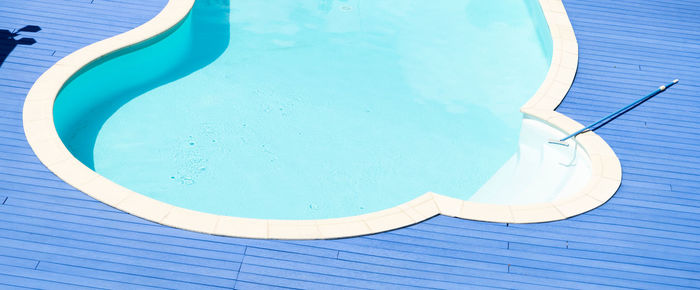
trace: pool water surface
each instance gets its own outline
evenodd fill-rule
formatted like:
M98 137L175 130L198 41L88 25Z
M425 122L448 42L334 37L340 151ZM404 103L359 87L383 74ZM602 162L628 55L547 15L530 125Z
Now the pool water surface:
M230 216L273 219L313 219L352 216L397 206L428 191L467 200L516 152L522 115L518 109L535 93L547 73L551 58L551 38L537 1L456 1L220 1L197 1L190 16L168 35L150 44L95 65L72 80L59 95L54 106L54 120L61 139L75 157L100 174L125 187L158 200L192 210Z

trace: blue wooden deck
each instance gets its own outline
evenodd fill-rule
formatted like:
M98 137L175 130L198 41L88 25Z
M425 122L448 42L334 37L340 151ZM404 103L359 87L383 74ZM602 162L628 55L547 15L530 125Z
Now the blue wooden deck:
M282 287L301 288L550 288L700 288L700 75L700 2L688 0L638 1L565 0L580 46L580 69L570 92L558 110L586 124L676 78L682 79L679 84L598 131L618 153L624 170L621 189L608 203L593 211L564 221L526 225L509 225L469 221L440 216L410 227L365 237L320 241L251 240L211 236L174 229L147 222L111 208L71 188L48 171L33 154L23 134L21 112L24 96L38 76L58 59L83 46L130 29L152 18L164 5L167 0L4 0L0 1L0 30L38 24L43 30L25 35L37 39L34 45L18 45L0 66L0 288L193 288L197 289ZM9 47L0 45L0 52Z

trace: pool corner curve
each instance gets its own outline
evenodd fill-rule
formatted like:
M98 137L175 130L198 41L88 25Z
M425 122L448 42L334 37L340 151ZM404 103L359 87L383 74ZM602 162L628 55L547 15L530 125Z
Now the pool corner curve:
M565 97L574 80L578 66L578 43L568 16L561 0L539 0L551 32L553 44L553 51L552 64L545 80L533 97L521 108L521 112L526 116L535 118L568 135L584 127L583 125L565 115L554 111ZM587 184L575 194L555 201L548 205L541 205L542 215L546 211L550 212L548 217L535 218L531 221L520 219L520 223L539 222L559 220L578 215L591 210L605 203L615 194L621 183L622 173L620 162L617 156L610 146L598 135L592 131L587 131L574 138L576 142L582 147L590 159L591 163L591 177ZM527 212L533 209L513 207L513 211Z

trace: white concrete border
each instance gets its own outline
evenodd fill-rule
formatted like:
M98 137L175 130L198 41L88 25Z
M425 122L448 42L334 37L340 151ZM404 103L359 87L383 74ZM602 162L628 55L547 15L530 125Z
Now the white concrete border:
M438 214L474 220L507 223L528 223L560 220L588 211L605 203L617 190L621 181L621 168L618 158L605 141L593 132L584 133L575 139L591 159L592 177L584 189L568 198L551 202L528 205L499 205L470 202L433 193L427 193L399 206L377 212L351 217L317 220L275 220L253 219L215 215L181 208L152 199L123 187L101 176L84 165L71 155L58 136L53 121L53 103L64 84L82 68L115 51L145 41L161 34L176 25L186 17L194 4L194 0L170 0L164 9L150 21L130 31L85 47L60 60L39 78L28 93L23 110L24 129L28 142L42 163L64 181L98 200L116 208L145 219L166 225L193 231L217 235L267 239L323 239L347 237L370 234L394 229L420 222ZM563 99L572 84L577 69L578 57L578 47L572 27L561 0L539 0L550 29L553 42L553 52L552 63L545 80L536 93L520 110L525 114L540 120L567 134L582 128L581 124L554 110Z

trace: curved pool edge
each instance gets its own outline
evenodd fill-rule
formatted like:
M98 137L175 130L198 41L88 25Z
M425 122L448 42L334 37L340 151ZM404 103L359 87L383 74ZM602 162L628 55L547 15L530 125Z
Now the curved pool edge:
M349 237L377 233L414 224L439 214L473 220L508 223L529 223L561 220L596 208L611 198L620 186L622 172L618 157L602 138L590 131L575 139L591 159L592 176L587 185L575 195L551 202L525 205L501 205L476 203L429 192L399 206L367 214L341 218L314 220L275 220L242 218L210 214L182 208L161 202L132 191L113 182L93 171L74 158L59 138L53 122L53 102L64 84L85 67L111 53L143 42L163 34L181 22L189 14L195 0L169 0L164 9L150 21L130 31L85 47L60 60L39 78L28 93L23 110L23 121L26 138L36 155L45 166L68 184L102 202L138 217L168 226L215 235L267 239L325 239ZM538 0L550 29L553 45L553 55L548 74L536 93L521 109L523 114L534 118L564 133L570 133L584 127L581 124L554 110L564 98L573 82L578 62L578 46L572 27L561 0Z

